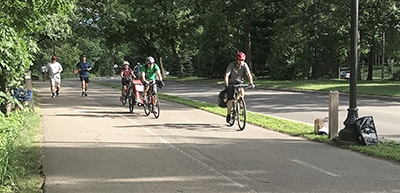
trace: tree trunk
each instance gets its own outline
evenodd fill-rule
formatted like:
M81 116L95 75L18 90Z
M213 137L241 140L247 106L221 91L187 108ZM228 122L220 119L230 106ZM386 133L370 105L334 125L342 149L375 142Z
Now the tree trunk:
M247 58L246 61L249 66L250 69L252 73L253 72L252 59L252 54L251 50L252 50L251 31L251 27L248 23L244 25L245 41L245 50Z
M6 82L5 77L6 79L5 73L5 69L6 71L5 67L1 66L1 74L2 72L0 79L0 92L6 93ZM5 114L7 113L6 106L6 102L0 104L1 105L0 108L2 113Z
M384 73L385 59L385 33L383 33L383 48L382 53L383 51L382 56L382 70L381 79L384 79Z
M110 73L110 77L114 76L113 75L114 61L114 47L112 47L110 51L110 67L109 65Z
M368 73L366 81L367 80L371 81L373 80L372 75L373 77L373 69L374 59L374 55L373 51L374 47L373 45L368 54Z
M159 66L161 69L162 78L163 77L165 77L165 71L163 66L162 57L157 54L156 53L157 59L159 62Z
M174 56L176 65L179 72L179 77L183 77L184 72L183 71L183 67L182 65L176 49L176 43L174 39L172 37L170 40L170 44L172 49L173 55Z

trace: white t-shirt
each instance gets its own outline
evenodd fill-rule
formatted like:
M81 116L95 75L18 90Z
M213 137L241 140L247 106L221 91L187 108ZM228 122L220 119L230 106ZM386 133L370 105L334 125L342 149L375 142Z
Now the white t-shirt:
M47 70L46 66L42 66L42 68L41 66L42 72L47 72Z
M59 75L58 71L62 71L63 69L60 63L56 62L54 63L48 63L48 65L46 66L49 73L49 78L54 78L54 76L59 76L60 74Z

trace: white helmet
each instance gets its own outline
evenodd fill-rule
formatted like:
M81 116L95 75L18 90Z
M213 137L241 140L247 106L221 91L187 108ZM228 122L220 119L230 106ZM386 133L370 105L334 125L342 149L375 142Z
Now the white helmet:
M151 57L146 58L145 62L148 63L154 63L155 61L155 59L154 58L150 56Z
M123 66L128 65L129 66L130 65L128 61L124 61Z

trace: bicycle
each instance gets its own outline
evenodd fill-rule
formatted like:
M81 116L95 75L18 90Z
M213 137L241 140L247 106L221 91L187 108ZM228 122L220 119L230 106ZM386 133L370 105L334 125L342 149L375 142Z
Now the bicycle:
M132 101L130 101L129 102L130 98L131 100L131 93L130 91L132 87L131 80L131 79L122 78L122 81L128 81L130 82L126 85L127 87L126 93L125 91L122 97L122 105L125 105L127 101L127 100L128 98L129 104L130 106Z
M231 119L228 123L230 127L231 126L234 125L235 121L235 117L237 121L239 128L241 131L245 129L246 123L246 107L247 109L244 99L239 92L239 89L242 88L251 88L251 86L250 85L242 84L238 84L236 85L231 85L228 87L232 87L235 89L235 93L237 93L233 102L231 113Z
M160 105L159 98L157 94L154 90L154 85L156 85L161 89L162 87L160 82L158 81L155 82L153 81L149 83L149 89L147 93L148 93L146 97L148 98L146 99L148 100L144 101L144 111L146 116L147 116L151 113L153 113L155 118L157 119L160 115Z

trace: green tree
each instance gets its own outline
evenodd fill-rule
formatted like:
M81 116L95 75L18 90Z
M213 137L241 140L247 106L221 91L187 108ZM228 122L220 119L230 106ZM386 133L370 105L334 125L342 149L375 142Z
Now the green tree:
M59 0L47 1L43 0L33 1L5 0L0 5L0 54L1 58L0 63L0 93L7 93L7 86L17 86L22 81L25 74L34 59L34 54L38 52L39 50L36 43L38 39L38 34L45 34L55 39L68 31L65 24L68 19L68 15L71 11L75 2L72 0L63 1ZM1 112L6 113L7 111L6 106L7 100L1 104Z

